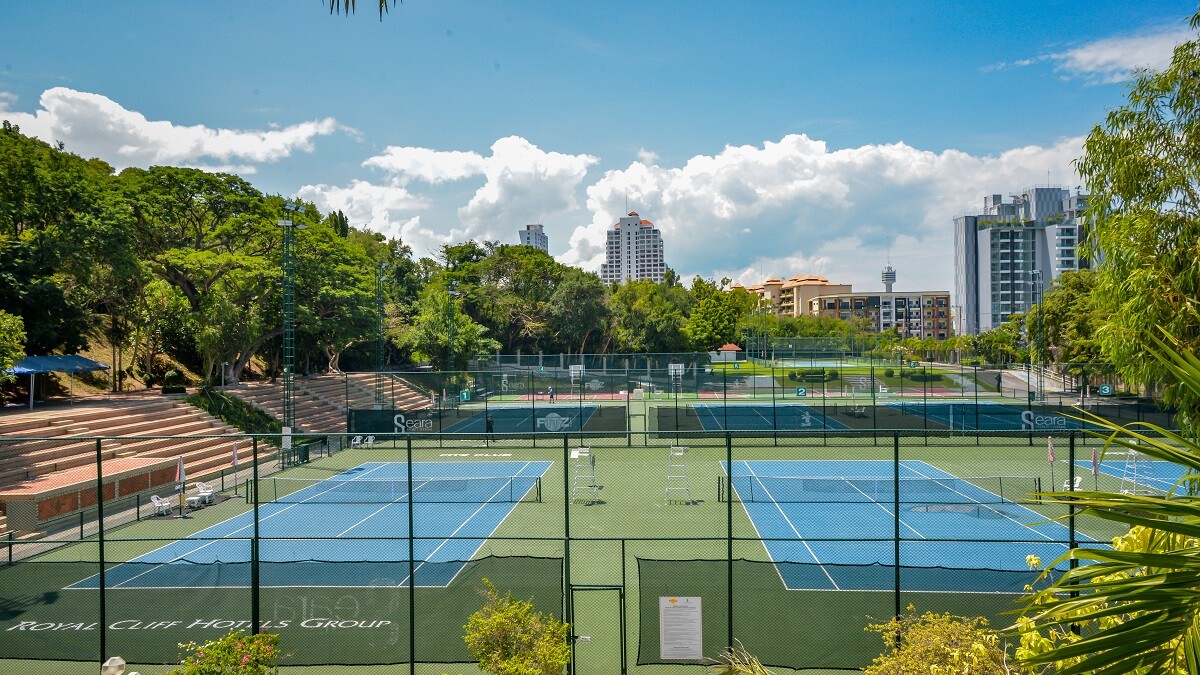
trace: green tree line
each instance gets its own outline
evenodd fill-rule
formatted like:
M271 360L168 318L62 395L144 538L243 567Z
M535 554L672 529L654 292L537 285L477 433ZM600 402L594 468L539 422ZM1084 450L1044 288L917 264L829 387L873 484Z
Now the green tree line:
M862 328L836 319L780 318L759 311L759 297L728 282L697 278L686 288L672 272L663 282L636 281L606 286L596 274L565 265L532 247L471 241L443 246L435 256L416 258L407 243L355 227L342 212L323 214L311 203L287 212L283 196L265 194L240 176L176 167L131 168L118 172L100 160L83 158L24 134L6 121L0 131L0 314L6 367L22 354L76 353L101 340L119 350L123 370L149 385L161 382L177 363L208 381L238 382L250 366L259 375L279 372L282 335L282 218L305 226L296 230L296 307L297 367L300 372L371 369L375 364L377 336L386 335L385 367L428 363L439 369L465 369L473 356L483 353L678 352L711 350L740 339L749 327L775 336L842 335Z

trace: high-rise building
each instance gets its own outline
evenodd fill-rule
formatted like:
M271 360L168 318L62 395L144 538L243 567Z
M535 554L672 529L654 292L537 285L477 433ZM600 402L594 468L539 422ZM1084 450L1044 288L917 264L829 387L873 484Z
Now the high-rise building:
M544 232L542 224L526 224L524 230L519 230L520 245L530 246L548 253L548 240L547 236Z
M601 278L604 283L623 282L627 280L651 280L657 282L662 281L666 271L661 233L650 221L643 219L635 212L630 212L627 217L622 217L607 234L605 262L601 266Z
M955 265L956 333L974 334L993 329L1007 322L1012 315L1027 312L1053 280L1065 272L1089 267L1089 262L1080 255L1079 245L1084 236L1084 221L1081 215L1086 206L1087 196L1059 187L1033 187L1012 196L1012 201L1006 203L998 193L985 197L983 211L975 215L964 215L954 218Z

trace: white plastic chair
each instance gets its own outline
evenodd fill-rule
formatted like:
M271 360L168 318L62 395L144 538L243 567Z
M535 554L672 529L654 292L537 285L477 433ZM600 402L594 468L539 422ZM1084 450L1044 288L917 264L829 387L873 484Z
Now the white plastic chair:
M211 484L204 482L197 482L196 487L199 499L202 504L210 505L215 503L215 489Z
M151 495L150 498L154 508L154 515L169 515L172 511L173 505L169 499L164 499L156 495Z
M1084 476L1080 475L1074 477L1073 485L1070 478L1064 481L1063 488L1064 491L1077 491L1081 490L1081 487Z

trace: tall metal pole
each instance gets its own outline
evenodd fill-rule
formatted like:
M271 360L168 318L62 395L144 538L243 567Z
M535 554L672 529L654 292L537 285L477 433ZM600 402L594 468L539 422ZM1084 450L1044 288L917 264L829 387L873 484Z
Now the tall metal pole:
M1037 361L1038 365L1037 382L1038 395L1040 400L1045 401L1044 380L1045 345L1044 338L1044 322L1042 314L1042 272L1034 269L1033 273L1034 285L1034 299L1036 304L1037 342Z
M282 254L283 276L283 355L284 399L283 440L284 450L290 449L290 434L295 425L294 392L295 350L295 229L304 229L303 225L296 225L289 214L288 218L278 221L278 225L283 228L283 249ZM292 202L285 202L283 209L289 213L299 210L300 205Z
M375 362L375 388L374 409L381 410L384 406L384 390L383 377L385 345L385 337L384 332L385 316L384 287L385 273L387 268L386 264L380 264L378 269L376 289L377 326Z
M452 279L447 285L448 305L447 313L448 317L447 370L453 374L454 370L454 341L455 335L454 300L456 294L454 290L455 283ZM459 392L455 391L453 395L457 396Z

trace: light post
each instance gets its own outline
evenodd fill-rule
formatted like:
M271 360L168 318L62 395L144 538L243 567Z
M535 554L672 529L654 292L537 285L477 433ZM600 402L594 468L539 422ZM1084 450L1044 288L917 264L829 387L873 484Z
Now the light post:
M454 374L454 350L455 328L454 306L457 295L455 289L456 283L451 279L447 285L448 305L447 309L448 321L447 364L447 369ZM455 396L459 396L455 386L451 385ZM451 382L457 382L453 378Z
M306 229L304 225L295 223L291 214L300 210L301 206L298 202L286 201L282 207L288 216L278 221L278 225L283 229L283 246L282 255L283 277L283 355L284 397L284 417L282 427L282 444L285 451L291 449L291 431L295 424L294 393L295 345L295 230Z
M1032 300L1036 308L1035 347L1037 354L1036 359L1037 371L1036 375L1037 381L1036 393L1040 400L1045 400L1044 385L1044 355L1045 351L1044 334L1044 322L1041 303L1042 295L1042 270L1031 270Z
M375 362L375 388L374 409L382 410L384 402L384 392L383 375L385 348L385 300L384 285L387 268L386 263L381 263L378 268L376 290L377 328Z

